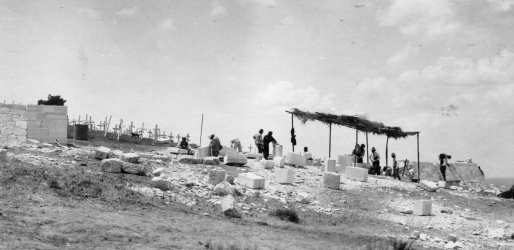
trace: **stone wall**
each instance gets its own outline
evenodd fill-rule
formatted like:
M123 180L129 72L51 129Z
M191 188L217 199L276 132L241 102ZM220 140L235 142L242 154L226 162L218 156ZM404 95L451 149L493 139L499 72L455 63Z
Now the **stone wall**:
M16 146L21 144L25 142L27 137L27 125L26 106L24 105L0 104L0 146Z
M27 105L27 139L33 139L41 142L52 143L56 140L60 143L67 143L67 128L68 124L67 113L67 106L35 105Z
M29 139L33 139L41 142L54 143L56 139L61 143L67 143L67 127L68 123L66 106L34 105L22 105L0 104L0 146L17 146Z

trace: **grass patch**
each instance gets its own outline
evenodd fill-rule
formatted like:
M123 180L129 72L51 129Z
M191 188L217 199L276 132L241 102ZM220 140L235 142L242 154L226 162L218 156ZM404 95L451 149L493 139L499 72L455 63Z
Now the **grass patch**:
M414 241L406 241L399 239L395 239L392 244L394 250L413 250L412 246L413 242Z
M288 208L279 208L281 209L276 209L270 212L270 216L276 217L280 219L281 220L289 221L295 223L299 223L300 221L299 217L297 213L294 209Z

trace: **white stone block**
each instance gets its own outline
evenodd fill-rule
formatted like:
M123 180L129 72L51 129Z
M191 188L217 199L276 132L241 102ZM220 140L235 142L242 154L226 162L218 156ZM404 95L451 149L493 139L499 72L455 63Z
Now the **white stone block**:
M329 188L336 189L340 189L340 175L332 172L325 172L324 175L324 186Z
M282 157L283 155L283 145L276 145L276 157Z
M292 184L294 180L294 172L292 169L280 168L276 168L275 171L275 180L277 183L284 184Z
M356 163L356 167L361 168L367 169L369 170L371 168L372 164L370 163Z
M367 182L368 176L368 170L363 168L354 167L348 166L346 166L345 174L345 178L350 179L356 180L358 181Z
M133 163L137 163L140 157L138 154L134 153L125 153L121 155L120 159L125 162Z
M304 204L309 204L312 200L312 195L311 197L308 193L302 192L297 193L296 202Z
M199 147L197 150L197 158L203 158L211 156L211 151L209 146L205 147Z
M327 159L326 161L325 159L324 166L324 172L335 172L333 173L337 172L335 170L336 160L334 159Z
M155 188L157 188L161 190L166 191L170 189L169 184L169 183L167 180L160 176L152 178L151 182L151 186Z
M224 157L224 164L228 165L233 164L243 165L247 163L248 161L246 155L236 154L229 154Z
M244 186L254 189L263 189L265 186L265 180L263 177L256 175L252 173L240 173L239 175L238 173L237 183L238 183Z
M218 157L208 157L204 158L204 164L209 165L219 165L220 163L220 161Z
M225 181L226 176L226 172L225 170L217 169L211 169L208 174L208 178L207 182L212 185L216 185L224 181Z
M120 156L124 154L124 152L120 150L111 150L108 155L108 158L116 159L120 159L122 157Z
M222 145L223 148L219 151L219 156L223 157L229 154L236 154L236 155L238 154L237 149L234 149L227 146Z
M339 164L336 163L335 168L335 172L338 173L342 173L340 172L344 173L346 168L346 166L344 166L344 167Z
M264 169L273 169L275 165L274 161L272 160L262 160L261 159L260 164Z
M121 173L122 162L117 159L105 159L101 161L100 166L101 166L102 172L113 173Z
M337 165L338 164L340 164L342 166L353 166L352 156L350 155L338 155Z
M304 156L302 155L290 152L288 152L285 159L285 164L288 165L300 167L305 167L306 160Z
M283 157L278 156L274 158L273 161L275 163L275 167L279 168L283 168L285 165L285 158Z
M419 215L423 215L421 216L427 215L431 215L432 211L432 201L430 200L419 200L414 202L414 214Z
M97 148L95 152L95 158L98 159L102 160L103 159L107 159L110 151L112 150L110 149L102 146L98 148Z
M314 164L313 160L306 160L305 166L313 166Z

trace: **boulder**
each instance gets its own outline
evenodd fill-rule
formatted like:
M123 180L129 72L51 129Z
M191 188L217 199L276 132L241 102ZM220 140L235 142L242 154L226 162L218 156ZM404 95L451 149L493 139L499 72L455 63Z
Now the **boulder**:
M209 171L208 175L207 182L212 185L216 185L224 181L225 181L226 175L226 170L218 169L213 169Z
M228 155L224 156L224 164L229 165L243 165L247 163L248 162L247 157L246 155L240 154L226 154Z
M456 235L452 234L451 234L449 235L448 235L447 239L449 240L447 241L456 242L457 242L458 239Z
M305 167L306 160L304 156L302 155L290 152L288 152L285 159L285 164L287 165L299 167Z
M208 157L204 158L204 164L209 165L219 165L220 163L220 161L218 157Z
M505 233L505 229L503 228L499 228L497 229L489 229L488 232L488 237L491 238L496 238L500 239L504 237Z
M453 214L453 210L447 208L445 209L441 209L441 213Z
M277 183L284 184L292 184L294 180L294 172L292 169L280 168L276 168L275 171L275 180Z
M120 159L125 162L132 163L138 163L138 161L140 157L138 154L134 153L126 153L122 154Z
M227 176L226 179L226 181L232 185L236 184L234 183L235 179L233 176L232 176Z
M285 158L281 156L278 156L273 158L273 161L275 165L275 167L279 168L283 168L285 164Z
M297 193L296 202L304 204L309 204L312 200L312 195L311 197L308 193L302 192Z
M102 172L113 173L121 173L122 162L117 159L105 159L101 161L100 166L101 166Z
M108 157L109 158L115 159L119 159L122 157L120 156L124 154L124 152L123 151L117 150L113 150L109 152Z
M238 211L234 197L231 195L226 196L228 197L223 198L220 202L221 207L223 212L225 216L229 217L240 218L242 217L241 213Z
M107 159L110 151L112 150L106 147L100 146L102 147L100 147L96 149L94 158L102 160L105 159Z
M425 190L430 192L434 192L438 189L440 188L435 182L426 180L421 180L418 184L419 187Z
M122 162L122 172L125 173L144 176L149 175L151 174L153 170L151 166L145 165L147 166L143 165L135 164L127 162Z
M237 188L226 181L223 181L215 186L212 193L214 195L223 196L230 195L235 196L239 196L243 195L237 190Z
M161 176L156 177L152 178L151 182L151 186L155 188L157 188L164 191L170 190L169 182Z

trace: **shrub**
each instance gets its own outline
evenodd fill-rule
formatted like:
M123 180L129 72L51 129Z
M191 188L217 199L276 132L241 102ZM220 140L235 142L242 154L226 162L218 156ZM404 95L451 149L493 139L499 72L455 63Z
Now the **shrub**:
M38 105L51 105L64 106L64 103L67 101L60 97L60 95L52 96L51 93L48 97L48 100L38 100Z
M392 245L394 250L413 250L412 246L413 242L411 241L406 241L399 239L395 239Z
M286 208L282 209L276 209L270 212L270 215L278 218L282 220L285 220L296 223L299 223L300 220L298 215L296 211L293 209L289 208Z

